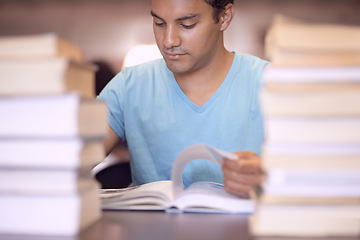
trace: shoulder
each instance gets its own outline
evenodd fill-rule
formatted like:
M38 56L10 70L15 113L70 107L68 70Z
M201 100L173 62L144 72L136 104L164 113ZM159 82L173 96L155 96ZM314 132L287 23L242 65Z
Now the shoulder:
M130 79L136 77L136 78L140 77L145 76L148 78L150 73L151 78L151 74L155 72L165 70L163 69L167 66L166 65L163 59L158 59L151 61L147 62L137 65L124 68L124 69L118 74L120 78L125 78Z
M241 70L256 71L261 71L267 66L270 64L269 62L256 56L249 54L237 52L235 52L235 63Z
M112 79L109 82L106 86L103 91L116 89L118 91L127 89L139 85L146 83L150 83L156 77L158 72L163 72L166 67L166 65L163 59L158 59L137 65L124 68Z
M127 67L123 69L112 79L109 82L101 92L98 97L102 100L111 100L117 101L120 99L125 99L131 95L141 96L145 93L156 84L160 85L157 83L162 82L161 79L167 77L162 73L169 71L166 66L164 59L158 59L152 61L140 64L135 66Z
M261 88L262 86L262 79L264 70L270 65L270 62L262 59L256 56L255 56L248 54L236 52L235 55L234 65L235 76L239 77L243 79L246 78L249 83L253 83L256 88Z
M269 64L269 62L258 57L248 54L243 53L235 52L235 56L233 64L231 71L232 71L231 76L232 80L231 81L237 85L239 89L238 90L244 91L246 89L247 94L255 95L254 93L258 92L263 86L262 76L265 69Z

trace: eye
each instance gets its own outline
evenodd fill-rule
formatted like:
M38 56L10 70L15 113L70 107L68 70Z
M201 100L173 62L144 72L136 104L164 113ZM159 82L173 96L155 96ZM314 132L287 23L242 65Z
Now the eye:
M165 23L163 21L155 20L154 19L154 24L157 26L163 26Z
M182 27L186 29L191 29L195 27L197 23L193 23L195 24L186 25L188 24L181 24Z

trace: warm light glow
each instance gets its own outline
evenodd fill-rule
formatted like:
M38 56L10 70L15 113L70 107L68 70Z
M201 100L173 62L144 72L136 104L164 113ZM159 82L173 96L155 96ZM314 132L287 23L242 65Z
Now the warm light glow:
M156 44L151 44L153 45L140 45L136 46L129 51L125 58L123 65L123 67L127 67L136 65L153 60L161 58L162 56Z

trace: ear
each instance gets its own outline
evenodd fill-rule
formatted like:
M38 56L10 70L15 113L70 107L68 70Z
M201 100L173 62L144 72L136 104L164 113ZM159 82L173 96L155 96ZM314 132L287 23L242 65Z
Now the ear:
M225 31L230 24L233 18L235 13L235 9L233 4L231 3L230 3L226 5L225 9L220 15L219 21L221 25L220 30L221 31Z

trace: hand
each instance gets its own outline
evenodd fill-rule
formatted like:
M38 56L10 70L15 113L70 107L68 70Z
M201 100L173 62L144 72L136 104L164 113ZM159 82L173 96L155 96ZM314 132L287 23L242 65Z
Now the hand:
M238 160L222 159L221 163L224 177L224 184L225 190L229 193L245 198L249 198L255 187L259 185L263 182L265 175L261 165L261 158L256 153L249 151L244 152L234 152L238 156Z

